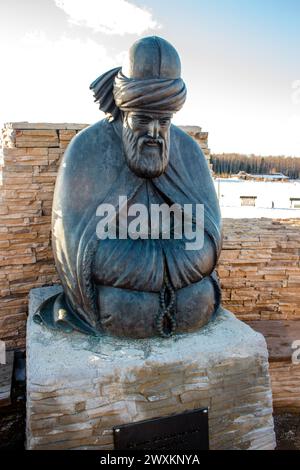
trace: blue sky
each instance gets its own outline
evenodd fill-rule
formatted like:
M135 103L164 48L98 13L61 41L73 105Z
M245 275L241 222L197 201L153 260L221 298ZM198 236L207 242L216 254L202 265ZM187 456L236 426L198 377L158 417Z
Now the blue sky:
M1 73L0 78L0 122L10 121L93 122L102 118L88 88L91 81L106 70L121 64L126 50L139 37L155 34L165 38L175 45L182 58L183 77L188 89L188 98L184 107L174 118L174 123L198 125L209 132L209 144L213 152L241 152L246 153L300 155L300 0L187 0L183 1L141 0L0 0Z

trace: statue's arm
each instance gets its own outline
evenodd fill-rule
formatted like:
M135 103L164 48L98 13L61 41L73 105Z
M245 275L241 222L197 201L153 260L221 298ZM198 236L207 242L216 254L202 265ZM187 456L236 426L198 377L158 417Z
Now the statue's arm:
M204 242L203 247L200 251L199 264L198 266L200 271L203 276L204 277L210 275L214 270L216 266L217 261L216 248L214 243L209 235L205 232L204 237Z

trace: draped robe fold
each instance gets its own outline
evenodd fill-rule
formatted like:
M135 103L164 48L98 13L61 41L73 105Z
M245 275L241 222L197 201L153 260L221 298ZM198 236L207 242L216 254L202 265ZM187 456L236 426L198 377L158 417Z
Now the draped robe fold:
M70 143L62 159L55 189L52 217L52 241L56 267L63 286L64 293L47 300L40 308L36 316L37 321L47 323L51 327L59 327L68 331L74 328L90 334L97 334L101 329L96 290L92 269L97 247L100 242L96 234L96 227L99 219L96 215L98 204L111 203L117 210L120 195L127 196L128 201L132 200L144 183L144 179L137 176L128 168L122 148L122 138L117 123L104 119L80 132ZM214 253L214 268L219 257L222 242L220 210L214 186L206 160L198 144L189 136L172 124L170 131L170 158L166 171L159 177L150 181L153 185L170 203L185 204L204 204L205 233L213 247ZM217 285L217 279L212 269L211 275Z

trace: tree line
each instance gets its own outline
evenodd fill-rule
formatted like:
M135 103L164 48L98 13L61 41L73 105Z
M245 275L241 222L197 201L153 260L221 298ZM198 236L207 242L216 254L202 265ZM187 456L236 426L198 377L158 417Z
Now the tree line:
M211 161L214 173L219 176L226 177L234 175L242 171L251 174L267 174L282 173L292 179L300 179L300 158L280 156L267 156L267 157L252 155L246 155L234 153L224 153L220 154L211 154Z

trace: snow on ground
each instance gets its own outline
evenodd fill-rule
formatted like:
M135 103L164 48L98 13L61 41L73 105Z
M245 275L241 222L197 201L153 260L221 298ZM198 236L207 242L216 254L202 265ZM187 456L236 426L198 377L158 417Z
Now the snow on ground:
M270 218L300 218L300 180L285 182L255 181L246 181L235 178L230 178L226 179L216 178L214 181L216 191L218 196L223 218L259 218L263 217ZM255 207L247 206L241 206L241 197L255 198ZM297 204L299 208L292 208L293 204ZM292 201L299 198L299 202Z
M223 218L264 218L281 219L285 219L300 218L300 209L284 209L252 207L237 207L221 206L221 213Z

